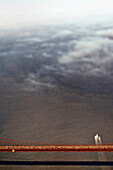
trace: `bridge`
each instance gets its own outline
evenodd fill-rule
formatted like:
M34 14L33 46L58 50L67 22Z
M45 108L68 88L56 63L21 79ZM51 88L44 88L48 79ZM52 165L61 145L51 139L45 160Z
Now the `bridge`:
M94 145L69 145L53 144L41 143L31 142L16 140L5 138L0 137L0 152L13 152L11 153L18 152L113 152L113 143L107 144L101 144L96 141L96 144Z

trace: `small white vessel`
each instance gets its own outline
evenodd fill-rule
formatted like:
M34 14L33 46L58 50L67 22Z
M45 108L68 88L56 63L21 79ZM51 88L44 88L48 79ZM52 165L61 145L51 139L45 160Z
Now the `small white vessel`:
M102 142L101 137L97 134L94 136L95 144L102 144Z

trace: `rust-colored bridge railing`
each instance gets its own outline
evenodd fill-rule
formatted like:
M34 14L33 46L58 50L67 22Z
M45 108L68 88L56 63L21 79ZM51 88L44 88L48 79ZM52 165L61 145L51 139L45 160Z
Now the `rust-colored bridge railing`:
M113 146L112 142L111 144L104 144L88 145L66 145L52 144L40 143L32 142L28 142L17 140L9 139L5 138L1 138L0 136L0 144L1 142L0 148L0 152L113 152Z
M52 146L31 146L27 145L25 146L0 146L0 152L113 152L113 146L101 145L103 146L99 145L100 146L94 145L72 145L68 146L70 145Z

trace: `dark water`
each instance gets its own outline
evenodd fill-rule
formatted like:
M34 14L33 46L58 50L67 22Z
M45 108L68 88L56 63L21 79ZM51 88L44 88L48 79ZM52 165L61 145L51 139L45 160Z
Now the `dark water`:
M97 28L77 28L71 25L66 27L71 33L66 33L63 27L40 29L20 31L5 34L3 30L1 37L0 48L0 136L13 139L37 142L59 144L94 144L94 136L97 132L102 138L103 143L113 143L113 98L112 88L113 90L112 69L112 41L111 37L99 37ZM0 160L20 160L65 161L106 160L113 161L113 153L105 153L104 156L96 153L89 153L84 153L8 153L0 154ZM75 169L75 167L38 167L38 169ZM37 167L16 167L18 169L37 169ZM103 167L82 167L82 169L100 169ZM64 31L63 35L61 37L61 31ZM90 45L84 45L87 41ZM100 28L101 31L106 28ZM1 167L1 169L5 169L5 167ZM81 169L81 167L77 167L77 169ZM52 36L56 33L57 36ZM15 167L8 167L14 169ZM98 47L96 45L98 41Z

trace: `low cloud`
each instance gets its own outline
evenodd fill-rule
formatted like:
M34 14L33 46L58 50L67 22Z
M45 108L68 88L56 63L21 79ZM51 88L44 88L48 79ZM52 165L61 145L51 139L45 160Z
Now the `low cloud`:
M68 53L63 54L59 59L59 63L65 67L66 67L66 72L67 72L74 73L75 71L75 74L78 73L82 75L93 75L98 76L109 75L110 77L110 69L109 72L107 68L113 57L113 48L112 50L113 43L112 41L106 38L104 38L96 36L92 37L88 36L87 38L78 40L80 41L76 41L74 46L75 46L73 50L68 52ZM70 68L71 68L71 72L70 72Z
M113 29L107 29L103 30L100 30L96 32L96 35L108 37L112 37L113 39Z
M56 38L54 37L60 37L61 38L62 37L69 36L73 35L73 31L69 30L60 30L57 34L52 37Z
M85 60L93 59L93 55L100 50L103 50L104 46L106 49L106 46L109 46L107 45L112 43L107 39L104 39L104 40L100 38L101 39L97 38L88 38L90 39L81 40L75 43L75 46L74 51L70 52L66 55L62 56L63 57L59 58L59 63L64 64L68 63L66 64L68 64L75 61L78 61L78 59L84 59L82 60L87 59ZM94 59L95 61L95 58Z
M43 79L40 77L41 76L33 73L30 73L26 79L24 80L25 86L25 88L23 89L28 90L32 90L30 91L39 90L37 89L41 90L42 88L42 90L47 89L53 89L57 86L50 81L47 81L47 79Z

